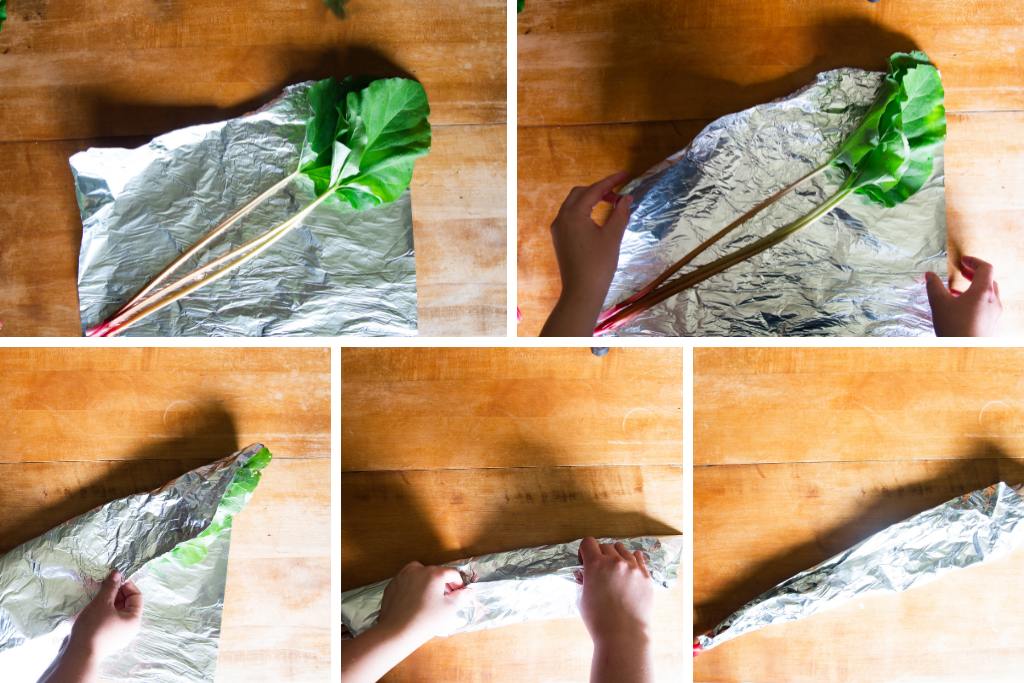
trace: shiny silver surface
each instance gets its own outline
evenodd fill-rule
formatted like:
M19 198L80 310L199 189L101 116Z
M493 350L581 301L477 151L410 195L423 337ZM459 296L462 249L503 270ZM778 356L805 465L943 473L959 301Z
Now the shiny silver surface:
M306 96L309 82L287 87L281 96L257 112L219 123L194 126L165 134L136 149L93 148L70 157L83 224L78 283L82 331L106 319L187 248L217 224L295 170L309 112ZM408 191L393 203L359 212L333 198L318 208L302 225L251 262L126 330L128 336L415 335L417 327L417 299L410 195ZM285 220L314 199L312 184L302 176L217 240L217 254L239 245ZM194 258L181 275L198 265Z
M744 634L770 626L797 620L870 594L901 592L933 580L950 572L1004 556L1024 542L1024 499L1004 482L961 496L882 530L849 549L785 581L745 605L708 633L697 637L697 644L705 651Z
M263 447L257 443L231 456L189 472L154 491L117 499L61 524L0 557L0 670L18 680L35 681L57 654L71 618L79 613L98 591L100 583L114 567L136 583L145 597L141 632L127 649L103 662L102 681L157 683L212 681L215 673L230 540L230 528L215 535L203 559L187 566L170 553L180 543L195 538L209 526L236 472Z
M581 588L576 576L583 569L578 556L580 540L570 542L495 553L450 563L472 587L472 599L460 615L462 625L454 632L463 632L494 628L532 620L566 618L578 615L578 604ZM623 539L598 539L602 544L620 540L629 551L640 550L645 553L652 580L659 586L667 588L677 579L682 551L682 536L660 536ZM389 579L342 593L341 617L344 631L356 636L377 622L382 597Z
M619 335L668 336L925 336L933 334L923 275L928 270L947 276L943 152L939 146L933 178L916 195L891 210L872 204L856 194L847 198L829 214L774 247L654 307L615 332ZM789 97L720 118L708 126L686 147L629 184L622 192L634 194L634 207L621 248L618 268L606 301L606 308L629 296L734 219L829 159L873 102L884 74L841 68L819 74L814 83ZM684 272L707 263L801 217L840 187L841 173L834 170L809 181L699 256Z

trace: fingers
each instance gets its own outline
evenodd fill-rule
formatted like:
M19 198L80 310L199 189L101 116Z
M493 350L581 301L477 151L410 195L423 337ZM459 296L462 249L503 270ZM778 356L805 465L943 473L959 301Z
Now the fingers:
M114 605L122 580L122 576L119 571L113 570L102 582L100 590L95 599L101 600L107 604Z
M423 564L417 561L411 561L402 568L399 573L406 573L412 571L416 569L423 568Z
M637 564L643 575L647 578L651 578L649 571L646 564L646 560L645 556L643 552L639 550L633 552L633 554Z
M582 562L585 566L600 558L602 551L595 538L591 537L587 537L581 540L579 553Z
M576 195L576 199L586 207L592 208L597 204L612 190L628 178L628 174L623 171L619 171L584 188L575 188L574 190L581 190Z
M934 310L952 296L938 275L932 272L928 272L925 276L926 284L926 288L930 306Z
M131 581L125 581L119 593L119 599L123 601L123 605L122 610L134 616L141 614L143 607L143 595L136 585Z
M632 205L633 199L631 195L626 195L621 197L603 226L603 230L613 237L618 241L621 241L629 220L629 215Z
M613 546L613 547L619 557L631 565L635 565L635 558L631 552L627 550L623 543L617 541Z
M983 292L991 288L994 282L994 269L992 265L975 257L965 256L961 259L961 271L971 282L968 292L976 290Z

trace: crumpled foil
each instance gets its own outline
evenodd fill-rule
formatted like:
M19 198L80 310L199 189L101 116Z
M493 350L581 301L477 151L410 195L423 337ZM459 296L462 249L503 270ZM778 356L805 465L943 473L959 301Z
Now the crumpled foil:
M447 564L460 572L466 584L472 584L472 598L460 612L457 633L495 628L533 620L567 618L578 615L578 604L581 588L576 576L583 570L578 555L581 540L570 542L494 553ZM668 588L676 581L682 552L682 536L659 536L622 539L597 539L601 543L622 542L629 551L639 550L644 553L652 580L660 587ZM344 631L351 636L358 635L377 622L383 593L391 579L342 592L341 617Z
M214 535L203 559L187 564L175 559L172 550L207 530L235 474L264 447L256 443L229 457L191 471L153 491L115 500L70 520L0 556L0 669L17 680L35 681L56 657L73 618L87 605L113 567L135 582L144 596L142 627L130 646L102 663L102 681L157 683L181 683L214 680L230 543L230 528Z
M702 651L768 626L794 621L871 594L896 593L927 583L952 571L1002 557L1021 545L1024 540L1024 501L1015 488L999 483L959 497L882 530L849 549L785 581L746 604L708 633L697 637L695 648Z
M306 97L310 82L288 86L280 97L254 113L218 123L194 126L164 134L137 149L93 148L70 157L83 224L78 280L80 313L83 331L107 319L187 248L230 215L295 170L310 110ZM417 328L416 280L410 192L393 202L360 212L333 198L272 247L232 273L139 322L123 334L139 336L239 336L332 335L413 336ZM311 182L301 176L217 240L202 262L238 246L288 218L315 198ZM201 263L194 258L179 271L184 274Z
M933 177L918 193L894 209L881 207L856 194L846 198L836 209L779 244L647 310L612 334L654 336L761 336L765 335L922 336L933 334L923 275L928 269L945 278L947 271L943 149L937 149ZM704 129L689 145L620 190L634 195L634 206L621 247L618 267L605 303L606 308L630 296L724 226L830 158L874 102L884 74L853 69L840 69L821 73L811 85L783 99L719 118ZM836 192L843 174L834 169L811 180L713 246L680 272L688 272L799 218Z

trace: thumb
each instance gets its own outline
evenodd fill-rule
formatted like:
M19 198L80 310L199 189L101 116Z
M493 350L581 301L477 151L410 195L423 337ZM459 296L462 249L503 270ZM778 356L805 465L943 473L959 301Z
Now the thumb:
M629 214L632 204L634 198L630 195L624 195L619 199L604 225L602 230L607 233L617 241L620 243L629 219Z
M928 272L925 276L927 293L930 305L933 310L944 302L952 297L952 296L938 275L933 272Z
M100 590L95 599L111 605L115 603L116 597L122 581L122 577L119 571L113 570L102 582Z

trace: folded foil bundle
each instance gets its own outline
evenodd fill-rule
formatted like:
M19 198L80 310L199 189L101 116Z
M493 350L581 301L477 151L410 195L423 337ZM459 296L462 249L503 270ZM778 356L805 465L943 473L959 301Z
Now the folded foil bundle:
M78 277L79 305L83 331L107 319L183 251L227 217L293 171L311 111L306 95L311 82L288 86L280 97L258 111L231 120L172 131L137 149L93 148L70 157L83 225ZM392 202L360 212L333 200L307 218L299 228L252 261L222 279L132 326L125 334L143 336L415 335L417 327L416 281L410 193ZM223 252L239 246L287 218L314 199L313 185L303 176L247 216L220 241ZM187 268L199 265L193 258Z
M579 554L580 539L572 542L495 553L453 562L447 565L458 570L466 584L472 584L472 596L459 616L460 626L455 632L464 632L494 628L534 620L568 618L578 615L578 604L581 588L577 576L582 570ZM661 536L620 539L597 539L601 543L622 542L630 552L639 550L644 553L652 580L659 586L668 588L677 578L682 551L682 536ZM384 591L389 583L390 579L342 592L341 617L344 631L349 636L358 635L376 623Z
M614 332L619 335L680 336L836 335L845 336L923 336L933 334L923 275L929 269L944 277L947 272L943 150L937 147L933 177L917 194L895 208L883 208L854 195L826 216L769 249L649 309ZM634 206L621 247L618 267L605 303L605 309L629 297L687 253L747 211L828 159L858 124L875 99L885 74L852 69L841 69L820 73L813 84L783 99L720 118L708 126L687 146L621 190L634 195ZM801 217L840 187L840 174L833 170L808 182L705 252L689 269L707 263Z
M99 590L99 583L115 568L135 582L143 594L144 604L141 631L128 648L102 662L101 680L118 682L181 683L213 680L216 667L232 520L248 501L272 455L258 443L231 456L189 472L155 490L118 499L72 519L0 556L0 669L15 680L35 681L55 658L70 627L70 619L79 613Z
M710 649L739 636L769 626L798 620L868 595L901 592L929 582L950 572L1004 556L1024 543L1024 500L1015 488L1001 483L964 495L884 529L851 548L783 582L745 605L708 633L697 637L694 653Z

